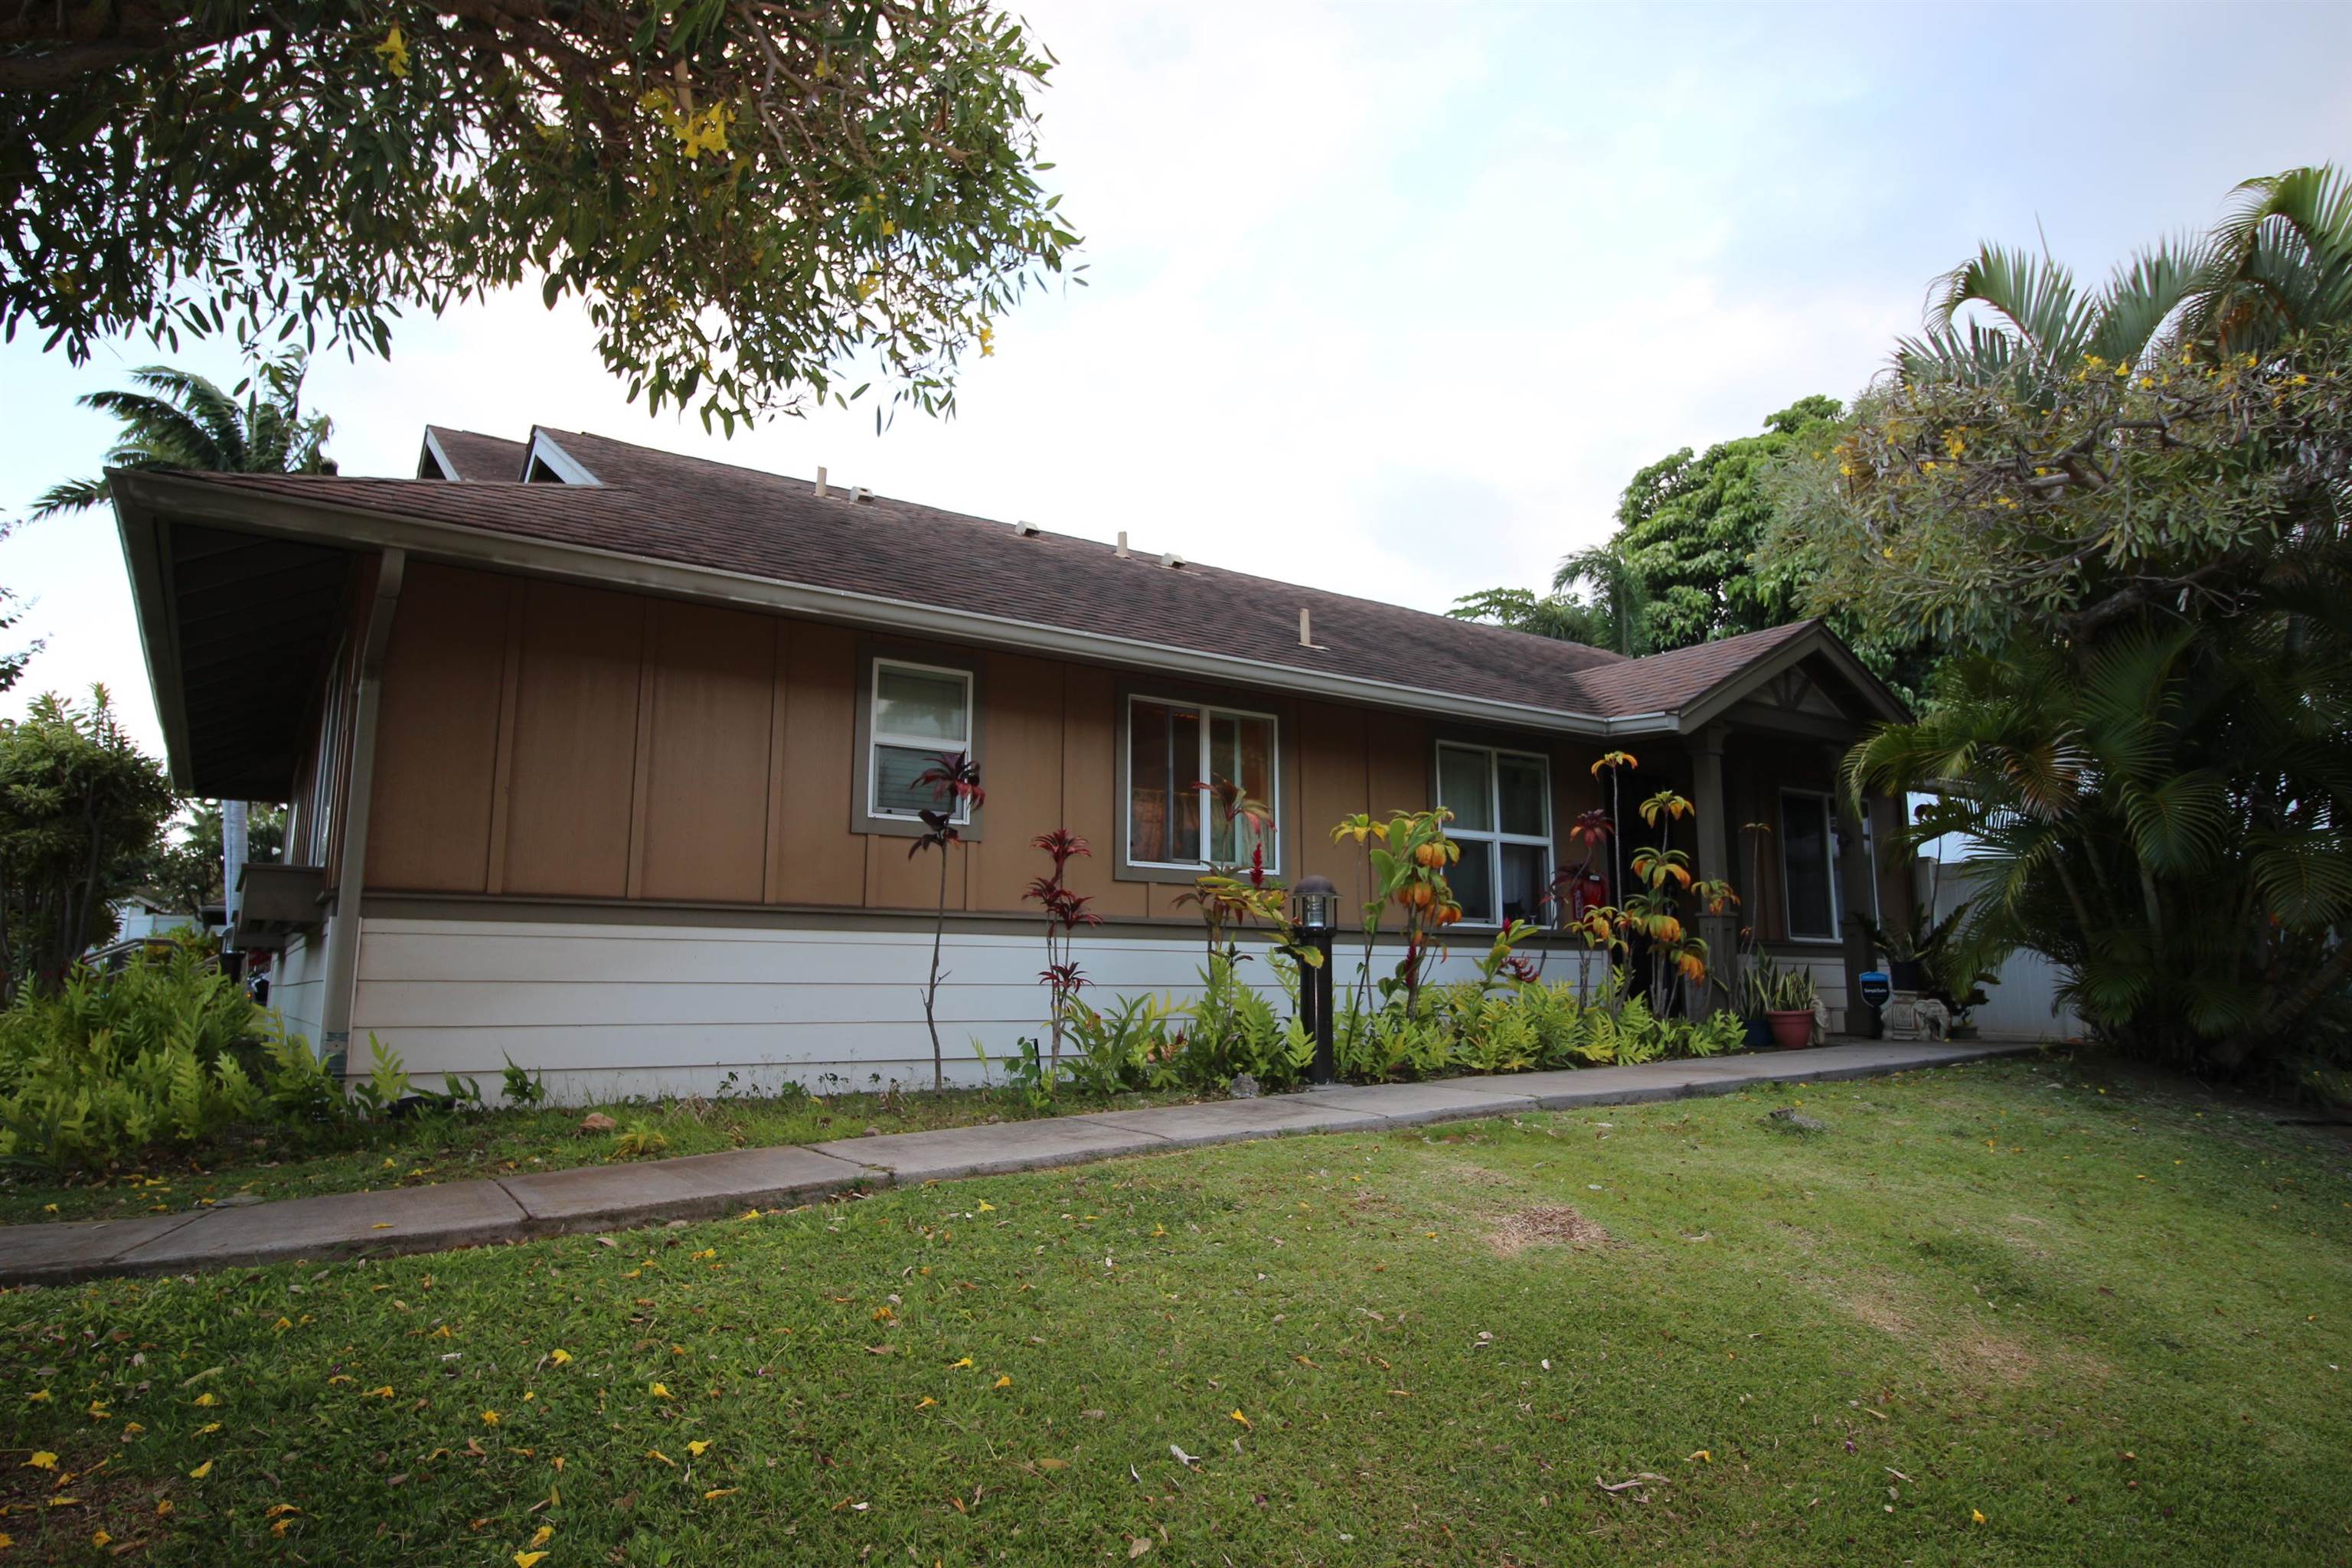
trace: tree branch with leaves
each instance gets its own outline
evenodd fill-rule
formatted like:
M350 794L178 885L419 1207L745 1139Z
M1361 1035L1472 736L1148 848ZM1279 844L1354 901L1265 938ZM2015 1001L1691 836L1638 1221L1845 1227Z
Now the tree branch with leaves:
M992 353L995 324L1024 292L1061 272L1077 240L1043 184L1034 104L1053 60L1020 24L980 0L692 0L675 7L513 0L300 0L268 6L71 1L0 14L0 331L32 330L80 363L102 337L137 331L176 350L184 336L346 344L388 353L394 318L535 281L550 307L568 295L583 302L604 364L654 411L675 405L723 425L853 398L853 373L887 381L895 401L947 413L964 357Z

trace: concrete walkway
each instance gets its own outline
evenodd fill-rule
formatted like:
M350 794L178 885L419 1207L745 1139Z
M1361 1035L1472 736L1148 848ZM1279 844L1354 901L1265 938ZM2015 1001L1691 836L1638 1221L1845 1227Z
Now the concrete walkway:
M1974 1042L1937 1045L1868 1042L1697 1060L1374 1086L1342 1086L1272 1097L988 1124L440 1184L209 1208L131 1219L0 1226L0 1285L59 1284L112 1275L186 1273L207 1268L418 1252L740 1213L748 1208L799 1204L846 1190L1004 1173L1294 1133L1377 1131L1416 1124L1727 1093L1759 1084L1864 1078L2034 1049L2031 1046Z

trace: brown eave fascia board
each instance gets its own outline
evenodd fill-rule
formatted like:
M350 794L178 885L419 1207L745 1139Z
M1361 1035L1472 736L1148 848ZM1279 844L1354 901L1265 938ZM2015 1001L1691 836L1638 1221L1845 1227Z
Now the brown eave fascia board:
M202 476L123 470L110 473L129 552L135 517L171 516L251 531L366 549L402 548L417 559L485 567L981 645L1076 658L1537 731L1591 738L1679 731L1687 727L1676 713L1659 711L1612 717L1462 695L907 601L770 579L593 547L530 539L414 518L395 512L320 502L297 502L207 482ZM161 686L164 668L155 662L154 634L168 629L168 621L152 621L142 595L140 613L152 674Z

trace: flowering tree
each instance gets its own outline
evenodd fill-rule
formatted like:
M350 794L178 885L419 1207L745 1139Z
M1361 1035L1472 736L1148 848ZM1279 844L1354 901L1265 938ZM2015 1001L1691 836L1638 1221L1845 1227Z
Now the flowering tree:
M1076 239L1043 188L1030 96L1045 82L1051 56L985 0L687 0L676 5L499 0L296 0L263 6L158 0L118 6L26 5L0 18L0 331L31 327L79 362L103 336L142 330L161 343L229 331L249 344L279 330L387 352L393 317L524 284L583 301L606 367L656 410L671 404L725 424L840 398L835 379L852 361L876 361L899 396L929 412L950 408L959 359L991 351L994 322L1026 288L1058 271Z

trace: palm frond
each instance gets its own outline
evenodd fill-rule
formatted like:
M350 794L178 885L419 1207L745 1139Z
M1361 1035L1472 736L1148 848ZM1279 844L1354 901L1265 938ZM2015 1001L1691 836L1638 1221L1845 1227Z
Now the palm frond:
M2331 832L2267 833L2253 840L2248 868L2269 912L2284 925L2294 930L2322 931L2352 916L2352 857L2343 837Z
M106 483L102 479L66 481L51 487L39 497L27 515L30 521L37 521L52 516L84 510L104 503L109 498Z

